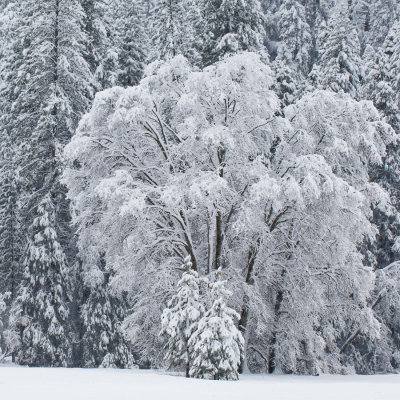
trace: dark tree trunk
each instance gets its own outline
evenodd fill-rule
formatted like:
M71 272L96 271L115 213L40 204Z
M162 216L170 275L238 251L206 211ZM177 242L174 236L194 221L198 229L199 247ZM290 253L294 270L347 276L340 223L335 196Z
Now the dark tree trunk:
M254 274L254 267L256 259L259 244L261 243L259 238L256 243L257 243L256 247L250 250L248 256L248 263L246 276L245 283L249 285L253 285L254 283L253 272ZM238 325L238 327L244 338L246 337L247 331L248 322L249 314L249 297L245 294L243 298L243 304ZM246 348L245 353L239 367L239 373L243 373L244 369L246 353Z
M267 369L270 374L274 372L276 367L275 362L276 352L275 348L277 339L277 328L279 320L280 313L280 309L282 304L283 298L283 291L279 290L277 294L274 309L274 326L273 324L274 329L271 336L269 352Z
M190 368L189 363L188 361L186 364L185 374L188 379L190 377L189 372Z
M222 258L223 238L224 240L222 225L223 225L222 218L220 211L217 211L216 220L216 244L215 255L214 268L217 269L221 267L222 267Z

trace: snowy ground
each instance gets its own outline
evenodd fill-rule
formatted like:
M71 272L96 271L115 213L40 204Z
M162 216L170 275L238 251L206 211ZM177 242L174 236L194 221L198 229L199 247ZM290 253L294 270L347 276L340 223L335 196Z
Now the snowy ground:
M197 380L168 375L153 371L121 370L43 369L2 366L0 370L0 400L137 400L251 400L256 399L277 400L400 400L400 375L376 376L332 376L310 377L282 376L242 376L240 382L218 382Z

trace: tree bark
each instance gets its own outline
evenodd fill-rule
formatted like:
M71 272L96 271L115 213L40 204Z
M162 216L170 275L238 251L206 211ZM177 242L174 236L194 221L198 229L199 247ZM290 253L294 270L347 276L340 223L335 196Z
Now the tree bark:
M224 238L222 226L223 222L222 221L222 216L220 211L217 211L216 216L216 238L215 255L214 268L217 269L221 267L222 267L222 254L223 242Z
M283 291L279 290L276 296L276 299L274 307L274 322L273 327L274 329L272 333L270 341L270 345L268 359L268 363L267 367L268 373L272 374L275 370L276 364L275 366L276 349L275 349L277 338L277 328L279 320L280 310L282 304L283 298ZM284 275L284 271L283 273L282 275Z
M250 249L248 256L248 260L247 271L245 281L247 285L254 285L254 280L253 276L255 263L260 242L258 238L256 247ZM245 339L247 336L247 330L249 315L249 298L246 293L243 297L243 304L238 325L239 330L242 334ZM239 367L239 373L243 373L245 368L246 360L246 351L247 341L245 344L244 354Z

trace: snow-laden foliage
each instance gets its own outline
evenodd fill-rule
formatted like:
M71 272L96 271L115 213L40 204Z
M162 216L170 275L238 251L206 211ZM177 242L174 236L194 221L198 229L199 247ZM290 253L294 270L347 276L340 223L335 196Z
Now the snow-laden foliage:
M359 247L366 237L374 238L376 231L371 222L371 205L377 203L389 213L390 207L386 191L369 181L368 167L381 163L388 144L393 140L393 133L369 102L356 102L347 95L321 91L310 94L294 105L284 110L285 118L276 117L280 103L271 89L274 83L270 70L254 53L244 53L226 59L200 71L192 68L183 57L177 57L166 63L154 62L146 71L146 76L138 86L127 89L115 88L98 94L91 112L85 116L75 137L65 150L71 165L64 175L73 205L75 222L79 228L79 245L87 254L105 252L105 261L118 272L115 282L131 294L132 313L126 325L136 350L149 362L157 363L160 346L157 342L161 310L178 275L174 266L189 253L195 270L203 276L222 266L233 294L229 304L240 314L239 326L246 340L246 350L255 349L266 359L270 371L277 366L286 372L307 373L341 370L339 348L354 323L362 322L364 332L372 338L378 336L379 324L369 306L369 299L374 286L373 269L364 266Z
M312 38L311 33L311 29L306 19L306 13L305 8L301 3L296 0L289 0L282 3L275 17L277 18L276 24L279 30L279 35L282 42L281 43L278 51L277 58L285 60L287 65L293 65L296 72L305 76L308 74L311 64Z
M22 210L20 237L25 249L20 259L24 269L18 302L20 308L14 308L20 321L19 329L22 345L18 357L21 363L32 365L45 365L64 366L71 363L71 343L69 313L71 272L67 269L75 262L74 237L70 224L69 205L65 196L65 187L60 186L59 179L63 164L62 148L73 134L80 117L88 105L92 79L89 67L84 57L84 45L86 38L82 28L84 12L78 1L50 0L39 2L28 0L17 4L15 37L8 35L16 47L9 50L11 56L18 56L18 76L9 75L11 85L17 85L16 92L10 93L14 118L7 127L11 143L15 143L18 151L17 161L20 173L21 185L18 201Z
M146 47L148 40L145 29L145 13L143 1L134 2L127 0L121 0L115 8L115 12L118 25L117 32L118 56L118 67L116 80L118 85L127 86L138 84L141 79L146 59Z
M7 337L10 332L7 329L5 325L7 311L9 298L11 297L11 292L5 292L0 294L0 362L4 360L4 358L10 354L10 350L8 340L7 342Z
M82 362L85 367L122 368L129 368L133 366L134 362L131 352L130 345L122 328L122 322L126 315L126 300L124 294L115 294L110 287L110 272L101 268L102 264L101 261L99 267L91 271L89 276L86 276L86 291L89 293L82 307L81 313L84 333L82 338L83 350Z
M22 88L25 78L19 75L18 71L22 62L21 57L24 45L15 33L19 31L21 24L19 5L12 2L1 11L0 25L1 45L0 55L1 59L0 68L0 124L1 128L0 159L0 279L0 293L10 292L14 300L21 277L20 257L22 252L24 240L21 236L21 208L19 202L20 189L21 155L19 148L21 144L22 132L16 130L21 110L14 104Z
M369 0L367 26L368 34L368 43L372 45L375 49L380 47L384 42L389 31L394 22L400 17L400 6L397 1L389 0Z
M94 106L96 118L88 115L73 143L68 148L67 153L70 160L79 159L81 167L67 171L66 177L77 212L75 223L88 228L81 231L82 246L88 256L89 242L98 249L102 246L98 240L104 240L104 248L110 249L109 244L113 242L113 251L106 251L107 262L117 263L130 277L120 281L137 287L130 287L136 311L132 323L140 323L158 313L171 284L177 278L171 265L182 262L185 253L191 256L194 267L200 272L209 271L222 262L224 244L222 226L236 210L235 204L241 201L246 190L246 172L259 151L258 140L268 143L270 139L257 132L267 126L265 115L273 116L278 107L278 100L270 89L273 81L264 77L270 75L268 67L260 63L256 55L246 54L209 68L204 73L194 72L184 59L179 57L167 64L153 63L141 85L124 91L116 88L98 95ZM115 114L115 122L121 129L108 129L105 120L114 107L112 98L116 101L127 102L126 107L132 108L129 113ZM131 339L143 349L148 346L140 343L148 342L152 352L158 354L150 335L131 329L137 334ZM255 105L249 113L241 112L241 118L236 118L239 100L242 105ZM100 224L107 230L112 226L115 230L108 238L98 234ZM93 220L91 208L95 202L103 211ZM155 336L157 325L153 322L148 325ZM138 153L131 155L123 149L137 149ZM92 123L96 124L96 137L92 137ZM102 158L103 149L112 157ZM250 131L256 133L245 136L241 133ZM192 94L193 90L199 92L196 99ZM118 165L113 161L114 155L119 159ZM178 101L176 111L170 108ZM249 88L245 91L241 90L242 85ZM186 114L189 118L180 120ZM116 215L123 225L117 222Z
M282 101L283 107L291 104L296 100L301 80L308 75L311 65L312 49L313 41L312 43L311 29L306 20L306 14L305 7L295 0L290 0L283 3L277 12L274 16L279 32L279 40L276 52L276 57L272 65L275 72L277 83L277 92Z
M92 84L95 91L102 90L114 85L116 80L116 74L118 67L118 55L116 47L116 30L113 29L114 21L113 21L109 3L104 1L88 0L81 0L81 4L83 12L82 24L87 38L84 43L85 49L84 56L92 74Z
M374 306L379 316L383 320L386 331L381 340L376 343L377 349L377 356L374 361L378 364L371 370L376 370L380 372L393 370L398 368L400 364L400 354L399 350L400 338L399 323L400 325L400 313L399 315L400 306L399 302L400 298L400 287L398 277L400 272L399 269L400 267L399 262L395 262L378 271L376 283L376 296Z
M210 284L211 288L211 296L215 299L211 307L200 320L196 328L192 334L188 343L193 355L193 361L189 372L190 376L200 378L205 378L217 380L238 380L238 369L243 356L244 346L244 340L241 333L237 328L235 323L239 318L239 314L226 305L226 300L233 294L225 288L226 282L220 279L221 269L216 274L218 280Z
M0 295L0 316L1 316L5 313L6 307L6 303L5 301L7 296L7 292L5 295L1 294ZM2 345L2 339L4 326L2 322L0 322L0 342ZM3 357L4 350L0 347L0 359L4 358Z
M20 211L18 203L19 184L18 179L18 168L15 162L15 146L12 142L9 134L5 128L2 132L3 136L2 145L0 149L0 233L0 293L10 292L11 299L14 299L21 279L21 271L19 261L21 250L21 239L19 235L20 229Z
M393 24L392 28L389 32L383 45L377 52L372 48L368 48L368 53L365 57L367 61L367 78L366 95L373 101L377 108L383 112L388 118L388 120L398 132L400 129L400 120L399 116L400 104L400 97L399 93L400 85L400 60L400 20Z
M23 285L17 301L20 306L20 316L19 325L21 332L21 347L17 358L21 364L40 366L46 365L55 366L67 366L70 359L71 345L68 319L69 315L68 302L68 273L65 255L58 240L57 234L54 228L54 207L51 200L46 197L38 207L37 216L33 221L30 230L30 236L24 263Z
M186 376L189 376L189 370L193 357L193 351L188 344L191 337L196 329L200 319L204 313L204 307L200 301L200 283L198 273L192 269L192 264L189 257L187 257L183 266L184 272L181 279L177 284L176 293L168 303L168 307L163 312L161 321L162 328L160 334L167 338L165 358L169 361L169 367L184 365L186 369Z
M326 26L321 29L318 39L318 59L313 72L315 83L319 88L332 90L336 92L343 91L350 94L354 99L360 99L360 94L362 79L360 54L361 50L358 36L354 24L349 18L347 6L339 2L332 14Z
M233 54L243 51L258 51L266 57L264 47L264 39L265 35L264 26L264 17L259 0L200 0L203 19L201 29L202 50L203 64L208 65L223 58L226 55Z
M182 54L190 58L194 63L199 57L197 54L195 42L196 41L195 32L195 26L198 21L200 14L195 2L191 0L158 0L151 12L150 20L152 25L151 30L152 34L151 39L153 46L153 53L150 60L168 59L176 56Z
M393 0L42 0L0 1L0 296L7 294L7 308L3 316L2 352L31 365L130 366L133 358L142 366L165 366L165 345L172 336L160 335L161 317L183 276L179 267L188 255L201 283L199 302L210 312L214 301L204 283L221 267L228 290L232 292L225 305L239 314L237 327L244 339L244 355L238 371L276 371L314 374L328 371L370 373L392 371L398 367L399 329L396 313L400 217L399 117L400 103L400 3ZM58 335L47 328L52 314ZM63 173L68 188L59 181ZM384 286L387 296L378 296Z
M392 27L382 47L376 52L370 45L365 52L367 84L365 88L365 95L372 100L377 108L398 133L400 129L399 119L400 99L398 95L399 90L400 54L400 23L396 22ZM382 268L399 259L400 253L397 244L399 232L399 214L390 216L374 211L374 221L379 227L379 236L372 251L376 258L378 268ZM393 205L400 211L399 194L400 194L399 145L398 141L388 148L384 164L380 167L373 170L371 174L376 182L385 188L390 194Z
M390 110L392 115L389 115L390 120L399 133L400 131L400 119L399 115L400 111L400 20L398 20L393 25L383 45L384 57L384 61L386 62L387 70L387 74L383 79L389 84L392 89L386 106L389 112L384 111L389 114ZM375 92L376 97L381 96Z

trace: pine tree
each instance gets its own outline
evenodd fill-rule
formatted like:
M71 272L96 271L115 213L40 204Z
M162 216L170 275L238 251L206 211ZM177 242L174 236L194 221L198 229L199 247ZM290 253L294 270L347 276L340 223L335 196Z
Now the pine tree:
M389 118L390 122L399 134L400 132L400 20L395 22L388 35L383 46L385 57L384 61L387 61L387 74L385 79L392 89L391 95L392 94L390 101L386 103L385 112Z
M67 365L70 361L71 352L69 314L70 281L71 276L69 268L75 261L74 235L70 223L69 203L66 198L66 188L59 182L63 164L62 150L73 134L81 115L86 111L91 93L92 76L84 56L86 37L82 29L84 13L77 0L48 0L40 2L28 0L21 3L21 28L19 33L27 42L18 72L26 80L13 104L20 110L14 132L22 132L21 146L22 214L22 236L27 238L27 249L23 256L25 270L21 285L21 292L19 297L22 347L18 356L21 363L32 365Z
M114 10L110 3L96 0L82 0L81 4L84 12L82 21L87 38L85 42L85 51L84 55L87 62L93 75L92 83L95 91L99 91L112 86L116 83L116 72L118 69L117 35L115 31L115 21L117 17L113 12Z
M199 321L195 332L193 332L189 341L189 346L193 354L193 361L189 372L191 377L206 378L217 380L238 380L238 369L243 357L244 347L244 340L242 335L235 325L234 320L239 319L239 315L232 309L226 305L226 300L232 293L225 288L226 281L219 280L220 270L217 274L218 280L211 285L211 289L212 295L215 299L212 306Z
M385 116L396 132L400 132L400 59L400 20L393 25L382 47L377 53L370 45L367 49L367 75L366 96L372 100L374 104ZM382 268L397 260L400 255L400 239L398 234L400 222L400 217L398 213L400 209L400 182L399 143L394 143L387 146L387 153L383 165L375 167L371 172L371 178L385 188L391 196L392 203L398 212L391 215L386 215L374 209L374 221L379 228L379 233L372 249L377 261L377 268Z
M20 196L19 171L19 151L23 134L17 130L19 115L21 111L15 103L23 86L26 81L24 76L20 76L18 72L21 65L22 53L27 41L21 40L19 33L21 26L21 5L12 2L1 11L3 17L0 22L0 39L2 43L0 56L1 60L0 67L0 125L1 129L0 142L0 283L0 294L9 291L12 300L14 300L22 272L20 266L20 257L23 246L20 233L20 209L19 204Z
M6 335L5 328L5 324L8 302L10 295L9 291L4 293L0 293L0 348L0 362L4 360L4 359L8 354L8 350L5 338L4 336Z
M265 18L258 0L204 0L202 12L203 16L202 25L202 56L204 65L209 65L221 59L226 55L242 51L253 51L262 53L264 57L266 57L264 45L265 32L263 24Z
M200 284L197 272L192 269L192 264L189 257L186 257L183 267L185 271L177 285L176 293L169 302L167 308L163 311L162 318L162 329L160 334L167 338L165 359L170 362L170 367L184 365L187 378L189 375L189 371L192 361L193 356L189 345L189 341L193 333L197 328L198 322L204 313L204 308L199 299Z
M276 81L276 91L281 101L283 107L291 104L295 102L299 83L298 79L298 74L294 71L292 67L292 63L289 64L285 62L283 58L278 56L271 65L275 73ZM285 52L286 50L284 45L282 45L279 50L279 52Z
M110 280L111 276L110 272L105 270L104 261L101 261L102 266L97 270L92 272L90 275L92 279L88 288L89 294L82 307L82 314L84 334L83 337L83 365L86 367L99 367L128 368L132 367L134 363L129 344L122 329L122 322L126 315L126 308L127 304L123 294L119 295L113 294L110 285Z
M286 0L279 8L274 16L274 22L277 28L279 37L279 41L277 46L276 57L272 64L275 74L277 82L276 89L284 107L295 101L304 78L309 72L311 66L312 52L313 47L311 27L307 24L305 7L295 0Z
M158 0L155 6L151 11L150 18L152 37L150 38L152 43L152 49L151 60L165 60L174 57L179 54L181 54L188 58L195 64L198 60L195 43L195 21L197 9L194 2L190 0Z
M68 319L69 315L68 304L68 293L69 287L65 284L69 281L68 276L67 261L58 239L57 234L54 228L55 223L54 218L55 214L54 205L51 199L47 197L37 207L36 215L30 228L30 237L24 263L24 278L21 292L17 300L20 306L21 312L20 324L21 330L21 346L18 356L19 363L34 366L67 366L70 360L71 352L70 333L68 329Z
M368 30L368 39L367 37L368 44L372 45L376 50L380 48L384 42L393 24L400 16L400 7L397 1L389 0L371 0L369 5Z
M306 19L306 14L305 7L295 0L288 0L283 2L276 15L276 23L284 49L278 51L277 58L282 60L287 64L295 66L294 70L301 74L301 78L308 75L311 66L312 38L311 29Z
M146 58L145 47L147 44L147 36L145 30L144 21L146 21L145 14L144 5L141 1L137 2L133 2L129 0L122 0L118 11L119 15L117 20L118 30L118 70L116 76L116 80L119 85L126 87L136 85L140 82L142 75Z
M398 132L400 129L400 117L398 116L400 108L400 95L398 95L400 84L399 72L400 70L400 64L399 60L400 54L400 22L396 22L390 30L382 47L377 51L372 48L372 46L367 46L364 56L366 67L366 81L365 96L373 101L375 106L387 116L388 120Z
M15 164L15 148L7 131L3 131L0 150L0 293L10 292L11 300L14 300L21 277L21 272L19 262L21 251L20 226L19 216L20 212L18 202L19 193L18 188L18 168Z
M343 91L350 94L355 99L360 99L362 79L361 63L360 54L360 45L356 29L349 17L347 6L338 4L328 22L326 28L321 30L318 40L319 41L318 58L316 69L318 71L317 82L318 87L324 89L329 89L336 92Z

